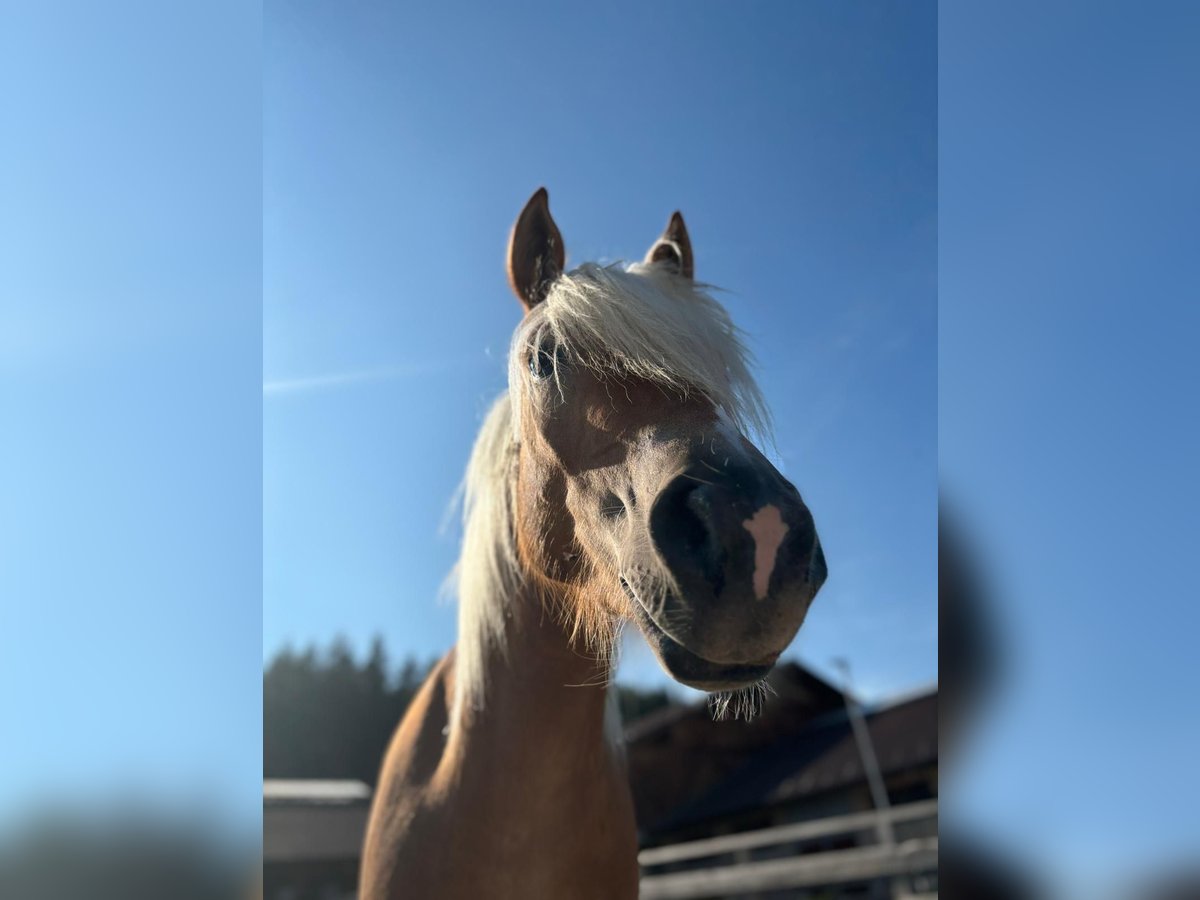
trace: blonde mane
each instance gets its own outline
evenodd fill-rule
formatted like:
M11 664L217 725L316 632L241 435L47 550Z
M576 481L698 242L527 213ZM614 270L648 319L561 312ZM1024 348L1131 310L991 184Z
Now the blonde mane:
M600 266L590 262L556 279L543 302L535 307L515 334L509 356L509 388L520 383L529 350L549 344L563 349L574 365L582 365L601 375L621 375L648 380L683 395L699 392L709 398L740 432L767 436L770 431L770 417L760 391L750 371L751 357L741 334L722 306L707 293L708 286L674 274L662 265L644 264Z
M683 396L697 392L707 397L730 424L742 433L769 438L770 420L760 391L750 372L750 356L741 334L722 307L703 286L655 264L611 265L585 264L555 280L544 301L532 309L514 335L509 356L509 390L498 398L486 417L468 463L463 490L463 536L461 553L453 575L460 603L453 722L458 722L464 707L481 708L485 701L485 660L489 652L504 653L505 604L527 581L518 559L513 517L521 401L531 400L524 388L529 354L550 345L563 350L573 366L581 365L603 376L630 376L648 380Z

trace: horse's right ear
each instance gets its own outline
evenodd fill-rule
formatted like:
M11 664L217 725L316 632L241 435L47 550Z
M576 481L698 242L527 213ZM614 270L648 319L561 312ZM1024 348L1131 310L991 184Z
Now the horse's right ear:
M659 264L689 280L694 277L693 251L688 233L681 213L677 211L672 215L666 228L661 236L651 248L644 258L645 264Z
M561 235L550 214L547 191L544 187L538 189L529 200L515 222L509 242L507 267L510 285L528 311L544 300L551 284L564 271L565 251Z

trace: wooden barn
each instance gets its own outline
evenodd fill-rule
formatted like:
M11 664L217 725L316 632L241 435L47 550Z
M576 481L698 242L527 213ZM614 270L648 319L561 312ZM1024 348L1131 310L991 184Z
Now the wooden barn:
M937 690L932 688L863 712L862 723L886 790L888 810L877 815L861 751L843 694L798 664L777 667L770 680L774 694L753 721L713 722L704 706L664 709L633 724L627 732L629 766L642 844L642 897L889 897L936 894L938 773Z
M356 896L359 862L371 794L368 785L356 781L314 780L265 780L263 788L263 900L347 900Z

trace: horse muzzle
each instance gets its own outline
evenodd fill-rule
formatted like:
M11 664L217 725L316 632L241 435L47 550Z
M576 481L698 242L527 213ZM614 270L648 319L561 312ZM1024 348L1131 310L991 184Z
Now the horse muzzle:
M660 566L668 572L673 586L644 603L636 585L624 585L635 602L639 622L667 671L684 683L711 690L743 685L762 678L796 634L827 575L826 563L811 514L795 488L759 453L757 459L740 456L734 464L719 468L706 464L694 465L668 482L655 499L649 515L650 534Z

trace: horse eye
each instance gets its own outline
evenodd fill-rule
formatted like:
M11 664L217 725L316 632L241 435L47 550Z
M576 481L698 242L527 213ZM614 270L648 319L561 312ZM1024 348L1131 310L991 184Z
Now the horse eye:
M563 359L562 349L557 347L553 354L544 349L540 348L530 355L529 368L535 379L545 379L554 373L557 364L561 367Z

